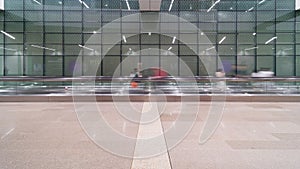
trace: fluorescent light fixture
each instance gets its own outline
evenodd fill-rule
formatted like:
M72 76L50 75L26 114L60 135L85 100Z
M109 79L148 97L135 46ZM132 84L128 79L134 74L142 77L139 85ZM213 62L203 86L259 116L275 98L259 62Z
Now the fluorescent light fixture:
M80 44L78 46L85 49L93 51L95 50L91 48L89 48Z
M33 0L34 2L40 5L42 5L41 2L37 1L38 0Z
M8 33L2 30L0 32L2 33L6 36L14 40L17 39L15 37Z
M265 44L267 44L276 39L278 38L276 37L272 37L272 38L265 42Z
M262 0L257 4L261 4L265 2L267 0Z
M175 0L172 0L170 6L169 7L169 11L171 11L174 1Z
M257 49L259 47L253 47L251 48L246 48L245 51L254 50L252 49Z
M283 51L293 50L293 48L287 48L282 50L285 50Z
M206 51L207 51L211 50L215 48L215 46L213 46L211 47L206 49Z
M176 37L174 35L172 42L172 44L174 44L176 39Z
M80 0L78 1L86 7L86 8L90 8L84 1Z
M96 34L98 32L94 31L93 30L93 34Z
M219 42L220 45L226 38L226 36L224 36Z
M10 51L17 51L17 49L8 48L0 47L0 49L2 49Z
M49 48L37 45L30 45L33 47L37 48L44 49L52 51L57 51L55 49L51 48Z
M131 10L128 0L126 0L126 2L128 10Z
M206 11L209 12L214 8L214 6L220 2L220 0L218 0Z
M126 37L124 35L122 36L125 43L127 43Z
M173 47L169 47L168 50L170 51L172 48Z
M256 32L254 32L253 35L254 37L256 34Z
M248 9L248 12L252 11L254 8L255 7L250 7L252 8Z

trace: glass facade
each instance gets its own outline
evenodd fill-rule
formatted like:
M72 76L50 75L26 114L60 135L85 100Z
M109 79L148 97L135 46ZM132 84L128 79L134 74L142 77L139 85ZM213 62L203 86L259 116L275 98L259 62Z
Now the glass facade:
M179 20L168 20L162 17L156 20L160 23L168 23L170 29L176 28L173 33L168 36L164 34L144 32L137 33L122 29L123 22L129 22L135 27L142 27L141 22L145 22L145 18L129 21L121 18L134 14L141 13L138 0L50 0L5 0L5 10L0 12L0 76L72 76L76 60L87 41L95 34L101 34L101 39L92 45L109 49L101 63L97 72L98 76L112 76L117 68L122 66L122 61L135 52L139 53L138 62L151 62L153 67L158 67L166 61L163 52L151 53L142 53L147 49L159 49L163 51L169 51L183 60L195 76L200 75L206 75L206 67L199 57L203 58L216 59L216 65L212 68L217 70L219 64L216 58L219 56L227 75L248 75L261 69L268 69L274 72L276 76L300 76L300 20L299 11L295 11L295 0L223 0L219 1L207 0L175 0L171 7L171 0L162 0L160 12L170 14L184 19L198 28L198 32L189 31ZM91 51L83 56L81 70L83 76L90 65L94 63L98 56L102 58L104 54ZM122 34L118 43L114 44L107 44L104 38L108 38L117 31ZM169 65L178 67L176 76L182 76L186 74L180 71L181 63L175 59ZM112 29L107 32L100 29L107 24L115 24L116 30ZM131 70L122 68L120 72L121 76L129 75ZM210 42L202 41L198 34L206 36ZM183 36L189 39L188 44L178 39ZM179 37L174 42L173 37ZM196 47L196 52L190 49ZM150 12L154 15L159 12ZM211 53L210 48L216 51ZM117 22L113 22L117 19L121 19Z

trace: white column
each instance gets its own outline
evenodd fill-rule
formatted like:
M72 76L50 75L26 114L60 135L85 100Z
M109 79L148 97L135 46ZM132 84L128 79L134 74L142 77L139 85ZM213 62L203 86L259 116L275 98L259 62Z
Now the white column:
M0 0L0 10L4 10L4 0Z
M295 10L299 10L300 8L300 0L295 0Z

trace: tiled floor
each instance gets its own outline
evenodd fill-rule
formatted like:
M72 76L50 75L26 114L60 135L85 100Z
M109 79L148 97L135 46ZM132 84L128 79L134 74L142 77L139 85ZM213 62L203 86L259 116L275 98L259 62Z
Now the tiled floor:
M93 142L85 133L77 119L73 103L0 103L0 169L107 169L111 168L122 169L128 169L132 168L139 169L157 168L162 169L166 168L183 169L300 169L300 103L273 103L252 103L233 102L225 103L223 118L213 136L205 144L199 144L199 138L207 117L211 112L211 105L208 101L199 104L199 113L192 129L188 134L179 144L172 148L168 147L173 144L174 139L163 133L174 127L180 130L176 123L180 113L184 114L183 120L189 123L188 118L196 114L189 112L180 112L178 103L169 103L159 110L160 118L141 125L133 122L119 114L113 103L98 103L98 107L102 110L103 116L115 131L132 138L150 138L162 134L162 139L156 145L145 147L143 140L138 140L134 149L128 149L128 154L135 156L159 145L163 149L169 148L171 149L151 159L137 159L121 157L110 153ZM144 112L151 112L153 108L149 103L132 103L136 111L142 113L136 115L141 119L148 118ZM187 106L191 109L196 105L192 103ZM108 143L114 145L113 141Z

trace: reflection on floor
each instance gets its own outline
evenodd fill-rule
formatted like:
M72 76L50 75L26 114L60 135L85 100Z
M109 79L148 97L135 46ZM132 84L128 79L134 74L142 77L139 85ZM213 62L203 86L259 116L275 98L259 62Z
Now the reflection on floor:
M177 145L159 156L149 159L137 159L121 157L110 153L94 143L85 133L77 119L73 103L0 103L0 169L7 169L95 169L114 168L118 169L143 168L204 169L280 169L284 168L291 169L300 168L300 116L298 103L252 103L233 102L225 103L223 118L213 136L204 144L199 144L199 136L211 108L211 102L201 102L197 118L192 129L184 139ZM175 126L178 119L179 113L184 113L185 118L192 116L191 112L180 112L179 103L168 103L161 107L159 118L144 124L134 123L118 113L113 103L97 103L103 115L112 128L126 136L133 138L149 137L166 131ZM141 103L130 103L138 111L142 113L141 120L144 112L151 111L151 104ZM167 137L159 144L169 147L172 141ZM142 150L137 140L136 148L132 152L132 156ZM190 104L188 108L193 108L194 104Z

